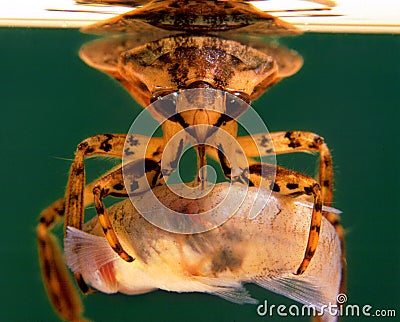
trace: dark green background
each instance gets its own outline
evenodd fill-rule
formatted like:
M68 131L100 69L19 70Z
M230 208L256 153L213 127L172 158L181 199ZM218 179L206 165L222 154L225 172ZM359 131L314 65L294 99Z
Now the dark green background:
M335 168L335 206L343 211L343 222L347 231L348 273L348 302L352 304L370 304L375 309L395 308L400 316L400 267L399 234L400 224L399 187L400 183L399 168L400 157L399 134L400 37L391 35L308 34L297 38L284 39L284 43L297 50L304 56L305 66L297 75L280 83L254 104L271 131L298 129L316 132L324 137L332 150ZM1 228L0 321L44 321L57 320L45 296L38 267L35 239L35 226L41 210L63 194L70 162L75 146L84 138L93 134L110 132L125 133L140 109L117 83L82 63L76 54L80 45L91 37L74 30L7 29L3 27L0 31L1 180L2 216ZM201 321L261 321L273 318L257 316L256 307L249 305L239 306L209 295L199 294L178 294L159 291L148 295L132 296L96 294L85 298L86 316L95 320L170 321L184 320ZM249 289L255 297L261 300L267 299L272 304L293 303L250 284ZM299 155L290 155L285 160L285 164L296 168ZM301 166L300 170L309 171L314 168L315 161ZM356 317L342 320L364 320Z

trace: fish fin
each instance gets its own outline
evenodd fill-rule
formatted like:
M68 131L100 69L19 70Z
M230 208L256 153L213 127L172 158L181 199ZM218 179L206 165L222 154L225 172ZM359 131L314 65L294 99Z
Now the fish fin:
M253 304L257 304L259 300L252 298L248 292L245 288L246 287L241 286L240 288L220 288L211 294L214 294L224 299L237 304L246 304L244 303Z
M253 279L253 282L264 288L292 299L303 304L314 307L319 311L320 311L330 303L335 305L336 301L333 302L325 297L322 292L323 287L319 281L310 277L292 275L287 274L280 277L268 279L269 278L257 278Z
M258 302L257 300L251 297L249 293L245 288L240 282L225 279L202 277L197 277L196 279L207 286L203 292L216 295L224 299L234 303L241 304L247 303L252 304L257 304Z
M86 283L99 290L105 293L116 293L118 290L118 282L115 277L113 262L118 259L118 255L113 251L104 237L95 236L72 227L67 227L66 232L66 236L64 242L64 250L67 264L74 273L81 273Z

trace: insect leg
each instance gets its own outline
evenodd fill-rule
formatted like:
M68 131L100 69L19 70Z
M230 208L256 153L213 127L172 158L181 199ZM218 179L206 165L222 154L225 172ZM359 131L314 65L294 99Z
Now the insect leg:
M299 275L303 273L307 268L317 248L322 218L322 204L321 187L315 179L300 173L281 167L276 167L272 165L263 163L257 163L250 165L249 170L251 183L257 186L262 186L267 187L273 191L286 195L294 197L305 195L312 196L313 198L314 205L311 217L310 228L307 245L303 259L296 273ZM270 181L268 174L276 170L276 176L273 182Z
M85 177L84 158L101 155L121 158L122 157L126 136L121 134L101 134L89 138L83 141L78 145L73 163L70 170L69 180L67 186L65 197L65 211L66 215L65 220L65 227L69 226L81 229L84 218L84 197ZM130 136L130 145L127 152L132 155L139 151L145 151L147 156L157 159L161 158L164 142L163 138L152 138L149 143L146 150L146 144L141 144L143 137L139 136ZM145 143L149 142L146 138Z
M270 133L270 137L262 134L256 134L251 136L239 137L238 141L244 149L248 157L254 157L266 155L272 153L281 154L295 152L319 152L319 181L321 188L322 201L324 205L329 206L332 204L333 190L333 172L332 159L330 151L322 137L314 133L299 131L288 131L284 132L274 132ZM341 291L344 292L346 287L345 284L346 268L345 251L344 230L341 224L339 215L334 213L324 212L324 215L327 219L335 228L341 242L342 258L342 263L343 271L342 276ZM253 162L249 160L249 163L254 163Z
M62 252L56 238L50 231L57 223L61 222L64 215L65 203L62 197L44 210L42 212L39 219L39 223L37 227L37 231L39 258L42 276L48 296L56 312L64 319L70 321L77 321L81 320L82 306L79 296L73 284L67 269L63 261Z
M327 206L332 205L333 193L333 169L331 153L323 138L314 133L298 131L290 131L286 132L277 132L271 133L271 136L276 149L281 153L285 153L301 151L319 152L319 181L321 188L323 204ZM345 292L346 286L346 266L345 249L344 230L340 220L340 215L336 214L336 213L324 212L325 218L334 226L341 243L342 260L342 278L340 290L342 293Z
M97 214L105 236L111 247L121 258L128 262L131 262L135 259L125 251L120 243L110 220L102 199L108 196L123 197L127 197L128 195L127 189L125 188L122 168L120 168L115 171L99 179L93 188L94 202ZM159 180L161 173L161 169L160 162L157 162L152 159L145 159L144 162L145 169L141 169L143 164L141 160L136 160L125 165L125 179L129 180L131 186L130 191L134 190L134 193L139 193L155 186ZM143 184L144 179L150 183L148 184Z
M285 132L274 132L270 133L270 136L263 134L257 134L250 136L239 137L238 142L243 148L248 157L260 157L268 155L272 153L281 154L296 152L319 152L319 182L321 186L322 197L325 205L330 206L332 202L333 190L333 175L332 160L330 152L323 138L315 133L299 131L289 131Z
M55 202L43 211L40 216L37 231L39 258L43 279L47 293L56 311L63 319L77 321L81 319L82 306L69 274L63 261L62 252L56 239L50 231L57 223L61 222L65 214L65 224L80 223L83 219L83 209L88 205L93 203L93 188L96 181L84 187L85 181L83 165L83 157L99 154L108 155L121 157L126 135L108 135L98 135L83 141L81 146L86 146L86 154L80 150L71 169L70 178L67 188L66 199L62 198ZM156 159L161 157L163 146L163 140L156 138L150 141L145 155ZM75 277L81 290L86 293L91 291L84 282L79 274L75 274ZM141 139L139 135L136 141L132 139L132 145L139 146ZM81 219L75 219L76 213L82 212ZM69 204L64 201L69 199ZM132 152L136 151L133 146Z
M43 279L48 296L56 311L63 319L78 321L82 310L82 306L78 295L63 260L61 250L58 241L51 232L52 228L58 224L63 220L65 211L65 199L61 197L41 212L37 229L39 260ZM93 202L93 188L97 180L85 186L84 191L84 208ZM74 274L79 287L84 294L93 292L85 283L79 274ZM114 168L110 173L115 170Z
M245 163L240 164L240 157L234 154L235 161L239 161L239 164L235 164L241 170L235 174L232 174L232 166L229 161L227 156L224 154L224 150L223 146L219 143L218 149L210 150L215 153L216 150L216 154L222 168L224 174L227 179L234 183L238 182L246 185L251 184L248 177L248 161L244 158ZM231 160L233 159L231 156Z

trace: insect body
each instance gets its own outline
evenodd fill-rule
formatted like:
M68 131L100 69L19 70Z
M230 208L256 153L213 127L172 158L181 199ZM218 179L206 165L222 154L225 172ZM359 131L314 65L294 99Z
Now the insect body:
M120 81L138 101L145 105L150 102L154 101L153 110L155 115L164 116L163 123L164 141L158 140L157 151L163 150L163 146L179 131L189 129L200 119L194 115L200 112L205 113L207 125L219 128L237 137L236 117L244 112L242 104L232 112L227 113L228 106L207 108L193 107L187 111L181 111L175 102L170 108L157 108L157 101L170 93L189 88L199 88L222 89L248 102L258 97L268 88L283 78L294 74L302 66L302 59L297 53L274 44L261 46L256 49L238 42L210 36L181 35L155 41L135 48L131 48L132 43L123 38L97 41L82 49L81 55L88 63L105 71ZM252 185L262 185L285 194L297 196L304 194L312 196L316 205L311 226L310 237L303 261L297 271L302 274L311 259L317 244L322 200L330 201L332 185L331 158L329 151L320 136L305 132L277 132L268 137L264 134L255 135L251 138L243 137L237 139L248 157L257 157L274 153L284 153L302 151L320 151L320 182L325 183L321 186L312 178L277 167L277 177L275 181L269 179L262 183L262 178L266 179L262 173L269 173L276 170L265 164L261 165L250 159L248 170L242 167L243 173L247 171L249 175L244 178L242 174L233 179L230 172L231 167L225 158L215 152L228 178L250 183ZM163 169L156 166L152 168L157 174L152 180L157 180ZM97 149L96 153L111 155L117 151L108 152ZM202 144L199 143L199 156L205 155ZM173 151L178 159L181 152L178 144L177 149ZM220 150L225 151L224 141L219 143ZM205 164L199 162L199 169ZM106 48L119 48L110 51ZM112 144L113 137L107 141ZM90 153L94 152L91 146Z
M302 58L295 52L274 44L242 42L206 34L215 31L247 28L259 24L254 21L234 26L230 22L223 25L205 24L204 13L213 11L199 11L200 19L186 27L201 34L177 34L177 17L159 15L157 22L151 21L152 11L147 12L147 20L140 16L145 8L162 8L159 0L132 13L85 29L91 32L123 32L123 37L97 40L83 47L80 54L88 64L107 73L120 82L140 104L149 109L155 118L162 121L163 137L148 137L138 134L100 134L86 139L78 145L71 169L65 196L42 212L38 229L39 249L43 275L51 301L62 318L69 320L80 319L80 306L61 261L58 248L48 230L64 216L67 260L83 293L88 292L91 286L105 292L142 293L160 287L156 277L162 269L176 272L165 276L162 288L175 291L197 291L216 294L237 302L252 302L241 286L241 282L254 282L302 302L319 306L333 299L339 288L342 250L338 247L337 236L323 215L323 204L329 206L332 200L332 165L330 153L322 138L311 132L288 131L237 137L237 117L247 110L249 101L257 98L278 81L297 72L302 64ZM191 218L203 208L218 201L219 191L226 189L219 185L210 195L187 202L185 198L175 199L166 190L165 181L175 168L185 142L197 143L199 171L204 168L207 153L220 163L225 175L239 191L244 186L256 186L273 193L271 201L279 211L263 213L252 221L233 217L217 228L201 234L174 235L149 224L139 216L127 201L108 210L102 201L108 196L126 197L139 196L150 189L162 196L170 207L191 215L182 218ZM281 153L319 152L320 163L318 180L284 168L260 162L255 158ZM86 185L84 160L95 155L122 158L126 161L94 182ZM159 29L172 30L172 35L138 37L131 35L132 23L137 21ZM229 4L238 9L236 2L204 1L226 9L225 21L234 22L232 11L243 21L247 19L243 12L229 9ZM84 225L84 209L93 202L99 218ZM231 239L224 239L230 248L228 252L216 238L217 231L226 236L239 236L234 250ZM341 229L336 212L326 211L324 215L335 227L340 238ZM267 236L286 243L290 253L278 251L278 243L270 241ZM234 138L238 148L233 149L221 133L227 133ZM329 285L327 294L316 291L316 283ZM182 133L179 143L168 149L168 143ZM288 217L302 218L297 213L305 216L301 221L301 228ZM311 202L311 208L297 205L295 200ZM175 3L190 5L193 1L168 1L166 6ZM205 176L199 175L202 190L206 189ZM223 212L233 216L237 211L224 207ZM158 250L159 243L165 243L164 254ZM292 282L299 286L296 290L286 285ZM330 277L324 283L322 276L329 273ZM273 255L280 258L273 267ZM255 242L254 248L247 240L251 237ZM327 259L331 250L335 260ZM241 208L243 213L251 213L250 209ZM276 217L282 225L275 226ZM199 95L190 96L192 89ZM271 248L261 247L271 242ZM239 161L245 158L246 166ZM244 202L252 199L246 195ZM237 161L239 171L233 165ZM253 258L253 250L259 255ZM230 158L225 154L231 150Z

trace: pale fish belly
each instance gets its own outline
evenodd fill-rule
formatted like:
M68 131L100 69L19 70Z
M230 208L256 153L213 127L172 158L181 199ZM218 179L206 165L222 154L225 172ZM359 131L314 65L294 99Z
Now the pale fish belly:
M128 294L144 293L156 289L179 292L203 292L217 295L236 303L257 303L243 287L243 283L255 283L274 292L282 294L301 303L314 306L319 309L325 305L335 304L341 281L341 253L340 242L333 226L323 217L319 242L316 252L307 270L301 275L294 274L303 257L309 232L312 204L299 198L292 198L258 188L235 185L234 192L239 195L246 189L246 197L238 209L231 210L228 204L222 211L235 212L223 224L206 232L194 234L181 234L168 232L150 223L137 212L128 199L109 208L109 214L116 232L124 248L135 260L129 263L124 261L112 250L104 236L96 217L85 225L85 232L68 227L65 243L66 260L72 271L81 273L87 284L105 293L121 292ZM205 198L188 200L175 195L165 186L155 188L153 192L166 206L175 210L188 213L189 220L200 221L202 216L191 215L213 209L224 199L229 184L217 184ZM255 200L270 198L258 215L249 215ZM155 215L161 215L163 210L151 209ZM324 211L336 212L335 209L324 207ZM335 317L327 317L323 320L335 320Z

